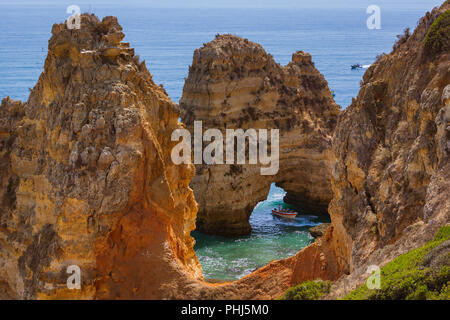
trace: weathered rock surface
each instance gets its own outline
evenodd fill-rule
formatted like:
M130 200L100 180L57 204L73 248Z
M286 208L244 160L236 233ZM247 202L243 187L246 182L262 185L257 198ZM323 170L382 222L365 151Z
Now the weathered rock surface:
M322 237L325 233L329 226L330 228L331 224L332 223L323 223L321 224L311 228L309 228L309 231L312 237L317 238Z
M450 221L450 70L450 52L443 51L431 56L424 50L423 41L433 21L443 12L450 9L450 5L446 4L423 17L414 33L397 44L393 52L381 58L368 69L363 78L363 83L357 98L343 113L336 128L333 140L333 150L337 160L332 171L332 185L334 196L329 208L332 224L329 230L330 242L334 244L334 253L342 271L351 273L350 277L345 277L335 284L330 297L335 297L347 292L366 278L367 266L373 264L381 266L400 254L422 245L433 237L437 229Z
M292 55L292 60L287 66L281 66L259 45L233 35L218 35L214 40L195 51L180 103L182 120L193 134L193 121L202 121L203 130L214 128L221 130L225 137L225 129L280 129L280 157L278 174L270 176L261 176L260 165L225 165L196 165L196 175L191 184L200 208L197 217L197 228L202 232L215 234L228 235L246 234L250 232L249 217L256 204L266 198L272 181L287 191L286 201L294 203L307 212L326 213L328 204L332 197L329 168L331 157L331 138L340 110L333 100L326 81L314 66L309 54L300 51Z
M442 51L430 57L423 53L422 41L433 20L450 6L446 4L423 17L414 33L390 54L380 59L367 71L358 97L341 116L333 137L334 164L332 174L333 199L330 204L331 225L321 238L292 257L271 263L238 281L216 284L203 283L190 232L195 224L196 203L189 185L195 170L191 165L173 165L169 154L175 143L170 141L171 132L181 126L175 106L160 87L154 84L149 73L127 44L119 42L124 37L115 18L105 17L101 23L95 16L83 15L81 30L67 30L64 25L55 25L43 74L25 103L4 98L0 107L0 299L50 299L55 298L78 299L156 299L269 299L279 297L286 289L303 281L321 278L335 280L329 299L341 296L367 279L367 266L373 264L381 266L405 252L422 245L433 237L437 229L450 222L450 54ZM76 264L81 268L82 290L68 290L66 268Z
M107 17L100 21L94 15L82 15L81 30L69 30L62 24L54 25L49 43L49 52L42 75L25 103L5 98L0 107L0 299L269 299L278 297L289 287L310 277L338 276L333 266L325 264L321 240L291 258L274 262L233 283L210 284L202 281L201 268L193 250L193 240L189 234L195 226L196 202L188 185L195 173L192 165L173 165L170 155L175 142L170 141L171 133L182 126L178 121L177 109L160 86L155 85L148 70L126 43L119 42L124 37L115 17ZM81 290L67 288L68 266L81 267Z
M171 145L170 135L173 130L181 127L176 106L159 86L155 85L145 66L127 43L122 43L123 34L116 18L106 17L100 22L95 16L83 15L81 30L68 30L64 24L54 24L44 71L26 103L4 99L0 108L0 298L34 299L65 298L161 298L162 285L180 277L202 278L201 269L193 249L193 240L190 235L195 226L196 202L188 185L194 173L194 167L185 165L176 166L170 160ZM81 269L82 290L69 290L65 283L69 276L66 272L68 265L78 265Z

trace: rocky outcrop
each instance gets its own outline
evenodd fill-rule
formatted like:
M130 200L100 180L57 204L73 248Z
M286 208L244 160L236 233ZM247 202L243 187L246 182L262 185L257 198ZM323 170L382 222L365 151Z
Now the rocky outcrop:
M5 98L0 107L0 299L269 299L278 297L289 287L307 278L335 274L333 265L325 265L321 246L326 240L318 242L288 259L276 261L235 282L216 284L203 282L200 266L193 250L193 238L189 235L195 226L196 203L192 191L188 186L194 174L193 165L173 165L170 155L175 142L171 142L171 132L182 127L177 109L160 86L155 85L149 72L127 43L121 42L123 35L115 17L107 17L100 21L94 16L84 14L81 20L81 30L68 30L63 23L54 25L43 73L25 103ZM80 288L70 289L67 284L74 271L73 266L80 267Z
M124 36L115 17L107 17L100 21L94 16L83 15L80 30L68 30L64 24L54 25L44 70L26 103L4 99L0 108L0 298L33 299L74 298L157 298L162 296L163 286L180 277L197 279L202 277L201 269L193 249L193 240L190 235L195 226L196 202L188 185L194 173L193 166L172 164L170 157L172 143L169 136L173 130L180 127L176 105L171 102L164 90L155 84L145 66L127 43L120 42ZM67 267L76 264L81 270L81 290L69 290L66 284L68 278Z
M279 297L286 289L303 281L316 279L335 280L328 298L340 297L364 281L368 264L383 265L399 255L422 245L432 238L439 227L450 221L450 53L435 49L429 54L423 41L432 24L450 5L446 4L423 17L413 34L402 41L391 54L384 56L367 71L358 97L341 115L333 136L332 199L329 209L332 224L321 237L292 257L273 262L241 279L230 283L211 284L202 281L201 269L194 252L190 233L195 227L196 204L189 184L194 174L193 165L174 165L170 158L172 147L171 132L184 126L178 122L179 113L162 88L154 84L150 74L128 44L121 42L123 35L115 17L107 17L100 21L94 16L82 15L81 30L69 30L62 24L54 26L43 73L26 103L4 98L0 110L0 299L171 299L270 299ZM81 289L71 289L67 287L68 266L81 267ZM323 131L328 125L316 117ZM299 60L294 55L293 69Z
M5 98L0 107L0 299L238 299L268 299L277 297L307 274L298 270L310 259L318 262L309 264L310 272L319 277L331 268L323 265L317 243L292 258L274 262L233 283L213 284L203 282L201 269L193 249L194 240L189 233L194 229L197 206L189 185L194 173L193 165L174 165L170 156L175 142L171 142L171 132L183 127L178 121L179 113L162 88L155 85L149 72L127 43L121 42L123 34L116 18L107 17L100 21L94 16L84 14L81 20L81 30L68 30L64 24L54 25L44 70L26 103ZM80 268L80 289L71 289L66 285L73 272L72 265Z
M311 228L309 228L309 232L313 238L319 238L323 236L328 228L331 224L332 223L323 223L321 224L320 224Z
M272 181L287 191L286 201L297 205L307 212L326 213L328 204L332 196L330 184L329 168L331 157L331 137L340 109L334 102L326 81L314 66L309 54L300 51L292 55L292 61L286 66L279 65L260 45L232 35L218 35L214 40L195 51L192 65L189 70L180 102L182 120L193 134L194 121L202 121L203 130L214 128L221 130L225 136L225 129L279 129L280 141L279 171L276 175L261 176L259 164L231 165L223 164L208 165L204 164L196 166L196 175L191 184L199 207L197 219L197 227L200 231L213 234L230 235L246 234L250 232L249 217L256 204L266 198Z
M400 254L422 245L433 237L438 227L450 222L450 106L449 102L450 82L450 52L443 50L430 55L426 49L425 38L436 18L450 8L450 4L445 4L439 9L435 9L420 20L417 28L412 35L405 34L395 46L393 52L381 58L368 69L363 78L362 86L357 98L343 113L336 128L333 140L333 149L336 159L332 172L332 185L334 196L329 208L333 226L327 231L334 247L335 261L339 261L341 270L351 274L335 284L332 296L338 296L367 277L366 271L369 264L383 265Z

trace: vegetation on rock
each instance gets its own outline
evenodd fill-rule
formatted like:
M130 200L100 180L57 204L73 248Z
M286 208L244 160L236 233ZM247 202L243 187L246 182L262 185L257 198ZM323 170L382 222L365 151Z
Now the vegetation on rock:
M315 280L317 281L307 281L300 284L294 287L288 289L285 293L279 300L316 300L320 298L324 295L330 292L331 285L331 281Z
M404 43L408 40L411 35L410 28L406 28L403 30L403 34L400 34L395 37L397 37L397 41L394 43L393 48L395 50L401 46Z
M438 17L433 23L429 29L424 39L423 44L425 51L428 55L433 56L442 52L450 51L450 10L447 10Z
M369 290L365 284L356 289L346 296L345 299L352 300L360 300L364 299L377 300L390 300L405 299L410 300L417 299L421 300L430 299L446 300L450 299L450 224L439 230L434 239L425 245L400 256L381 269L381 289Z

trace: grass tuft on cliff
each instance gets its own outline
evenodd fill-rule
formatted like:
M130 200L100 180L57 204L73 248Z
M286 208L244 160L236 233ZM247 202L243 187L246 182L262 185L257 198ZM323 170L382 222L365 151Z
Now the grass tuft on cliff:
M398 300L402 299L411 300L417 299L422 300L450 300L450 225L440 228L434 239L423 246L400 256L381 269L381 288L376 290L371 290L364 284L347 295L344 299L351 300Z
M434 56L437 54L450 51L450 10L447 10L439 16L433 23L430 27L423 41L423 46L426 54L430 56Z
M300 284L294 287L289 288L279 300L316 300L326 294L330 292L331 282L329 281L315 280L317 281L307 281Z

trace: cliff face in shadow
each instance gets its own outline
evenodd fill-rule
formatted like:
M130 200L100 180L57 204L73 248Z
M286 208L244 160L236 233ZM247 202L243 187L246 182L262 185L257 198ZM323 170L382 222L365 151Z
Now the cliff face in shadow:
M180 102L182 120L193 134L194 121L202 121L203 131L211 128L220 129L225 137L225 129L279 129L280 141L279 171L276 175L264 176L259 172L262 165L244 164L196 165L196 175L191 184L200 207L197 217L197 227L199 231L212 234L229 235L248 234L251 230L248 222L250 214L257 203L266 199L271 182L275 182L287 192L286 201L296 204L308 213L326 213L332 194L330 184L331 137L340 109L334 102L326 81L314 66L309 54L300 51L292 55L292 61L284 67L280 65L259 45L233 35L218 35L215 39L195 51L193 60Z
M161 88L155 84L145 66L127 43L120 42L124 36L115 17L107 17L100 21L94 16L82 15L81 30L68 30L64 24L54 25L44 70L26 103L4 99L0 108L0 154L1 160L0 183L0 297L21 299L82 298L161 298L161 285L180 276L202 278L201 269L193 249L194 241L189 234L195 227L196 205L192 191L188 185L194 173L194 166L174 165L169 157L171 148L170 133L177 128L181 128L176 107ZM67 269L72 264L81 268L81 290L69 290L66 285Z

